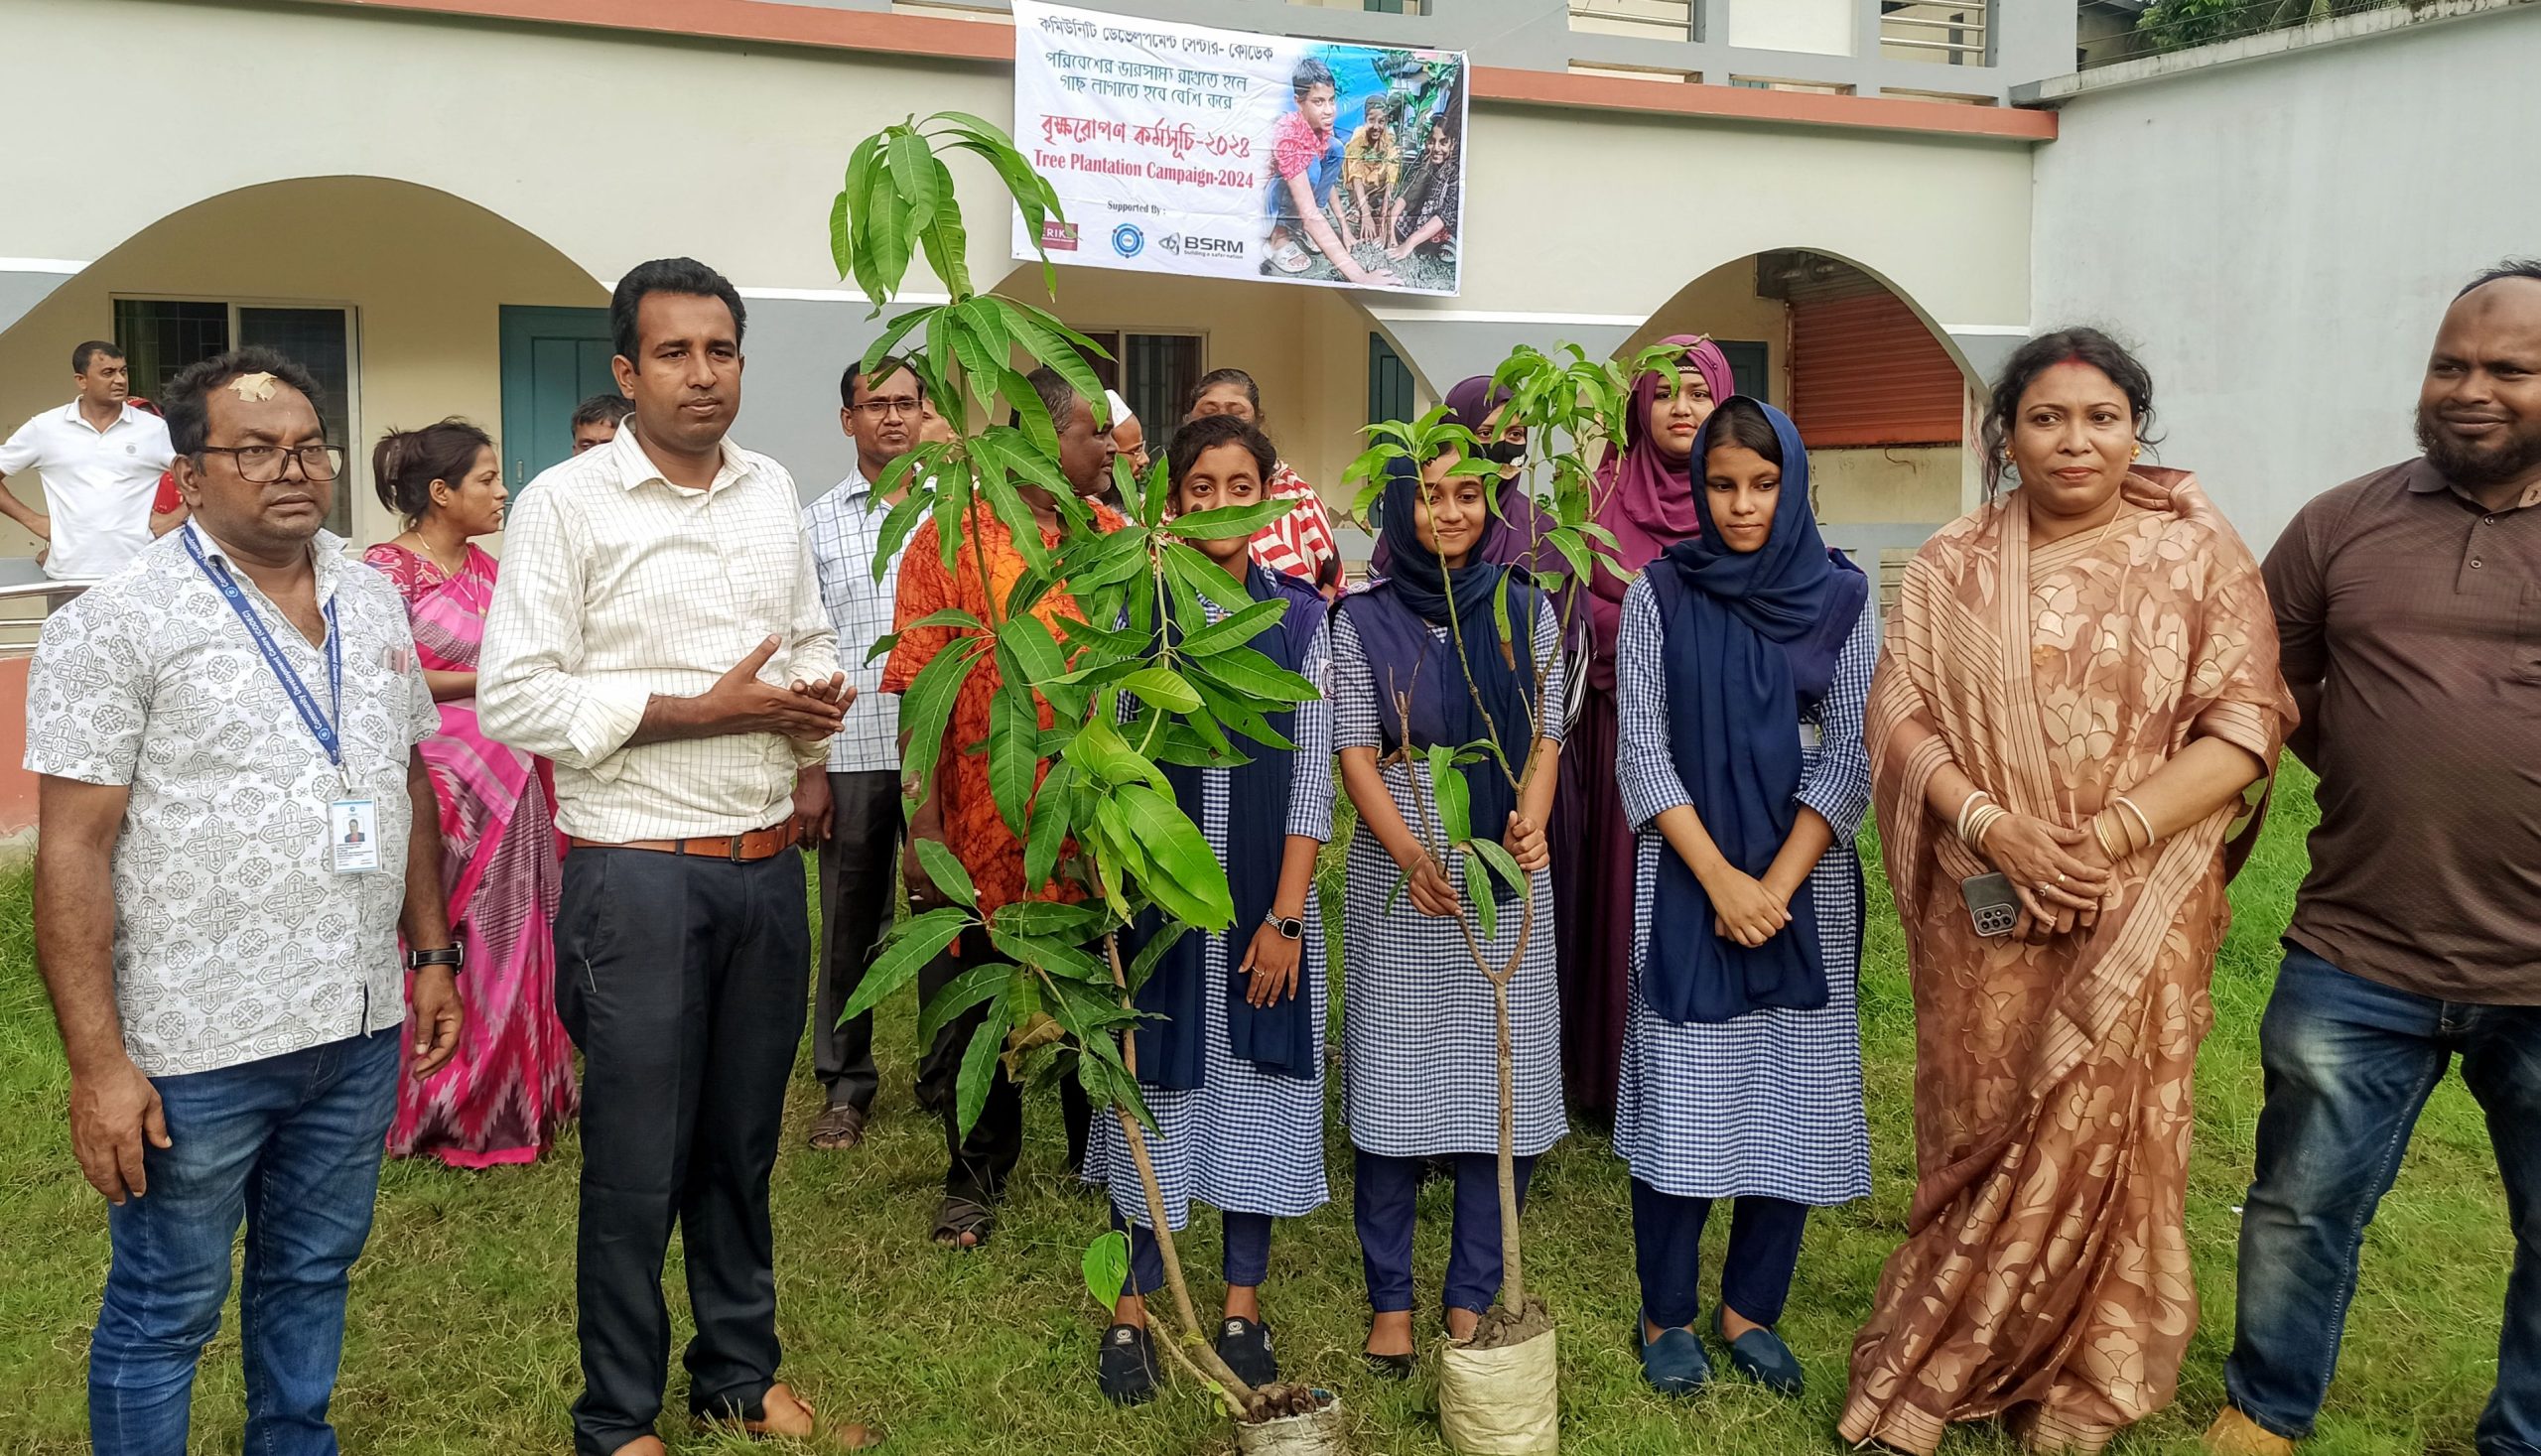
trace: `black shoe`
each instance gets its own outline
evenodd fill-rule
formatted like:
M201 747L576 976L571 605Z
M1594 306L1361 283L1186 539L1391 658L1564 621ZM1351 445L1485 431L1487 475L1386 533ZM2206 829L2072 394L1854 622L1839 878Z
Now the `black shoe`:
M1230 1317L1225 1319L1215 1345L1217 1355L1240 1380L1257 1389L1276 1383L1279 1377L1270 1334L1266 1324L1244 1318Z
M1364 1351L1361 1356L1372 1372L1380 1379L1397 1382L1407 1381L1416 1369L1416 1356L1412 1354L1379 1354Z
M1154 1349L1147 1329L1118 1323L1105 1331L1098 1356L1098 1385L1107 1398L1119 1405L1142 1404L1153 1396L1157 1388Z

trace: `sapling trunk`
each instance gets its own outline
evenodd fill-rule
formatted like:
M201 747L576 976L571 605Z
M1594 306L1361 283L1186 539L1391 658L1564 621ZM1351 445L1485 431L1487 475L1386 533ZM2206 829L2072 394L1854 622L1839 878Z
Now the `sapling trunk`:
M1514 1055L1509 984L1504 980L1493 981L1496 1014L1499 1109L1498 1185L1504 1269L1501 1302L1512 1312L1524 1309L1526 1300L1521 1252L1519 1201L1514 1155Z
M1181 1329L1166 1331L1166 1348L1203 1384L1215 1383L1222 1389L1238 1419L1249 1418L1261 1403L1260 1393L1234 1374L1199 1332L1202 1328L1188 1291L1160 1188L1138 1120L1128 1108L1115 1104L1114 1108L1139 1178L1151 1229ZM1107 956L1125 1007L1131 1004L1116 933L1105 935ZM1124 1043L1124 1065L1134 1077L1137 1071L1136 1045L1134 1040Z

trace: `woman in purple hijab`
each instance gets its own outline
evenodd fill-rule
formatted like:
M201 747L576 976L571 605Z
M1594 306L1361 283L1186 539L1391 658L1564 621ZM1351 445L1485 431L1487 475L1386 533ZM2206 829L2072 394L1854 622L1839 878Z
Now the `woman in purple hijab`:
M1617 725L1615 655L1622 605L1632 579L1672 545L1700 534L1692 457L1694 441L1716 402L1736 392L1726 353L1708 338L1674 334L1660 341L1683 350L1673 377L1654 370L1636 379L1623 444L1601 466L1596 488L1596 521L1617 538L1616 572L1601 565L1584 593L1586 664L1584 700L1564 748L1565 768L1551 826L1553 842L1570 850L1553 858L1566 1083L1570 1108L1602 1123L1612 1117L1626 1023L1633 927L1635 841L1622 806L1616 773Z

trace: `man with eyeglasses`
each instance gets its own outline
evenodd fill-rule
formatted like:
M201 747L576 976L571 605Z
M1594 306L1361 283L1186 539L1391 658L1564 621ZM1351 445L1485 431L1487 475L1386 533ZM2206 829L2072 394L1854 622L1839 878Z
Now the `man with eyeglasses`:
M325 440L314 378L277 352L248 348L189 366L162 395L178 485L193 518L48 619L31 671L26 765L41 776L35 919L38 952L69 1067L71 1149L104 1199L113 1254L89 1354L90 1438L100 1456L184 1456L200 1352L217 1330L241 1221L247 1228L239 1329L247 1394L243 1449L296 1456L335 1452L328 1411L344 1334L347 1272L366 1241L401 1058L419 1079L439 1070L458 1045L460 953L445 919L439 809L416 746L440 727L399 596L323 527L343 460Z
M852 361L841 379L841 426L855 446L856 463L844 480L803 510L802 524L816 563L823 601L837 629L841 661L857 691L831 743L827 768L833 803L831 830L818 852L822 938L812 1041L815 1074L826 1092L826 1109L809 1130L809 1145L820 1150L846 1150L860 1144L877 1087L869 1013L842 1023L839 1014L854 995L892 917L902 824L898 776L898 695L880 691L881 664L866 662L867 651L892 627L900 552L892 552L875 571L880 531L889 509L907 493L904 484L883 495L877 487L889 465L915 448L931 410L916 374L897 358L886 357L867 376ZM954 1068L930 1059L921 1065L919 1102L930 1111L949 1097Z
M113 342L92 340L78 344L71 355L77 396L64 408L47 410L24 423L0 448L0 512L47 544L42 568L52 579L97 579L116 572L152 540L152 505L162 472L171 466L170 434L163 420L129 401L129 363ZM5 479L32 470L41 474L47 511L38 512L17 499Z

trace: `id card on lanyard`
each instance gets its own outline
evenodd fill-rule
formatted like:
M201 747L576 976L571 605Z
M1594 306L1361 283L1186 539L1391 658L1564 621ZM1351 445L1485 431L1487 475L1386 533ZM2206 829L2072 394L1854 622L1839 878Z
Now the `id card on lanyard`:
M233 610L308 729L337 773L341 796L330 802L327 820L330 861L335 873L352 874L374 871L379 867L378 823L375 800L357 794L344 762L338 727L341 721L341 644L334 601L331 597L324 607L330 703L324 711L283 653L265 623L223 565L215 567L202 551L195 528L190 523L181 533L194 562Z

